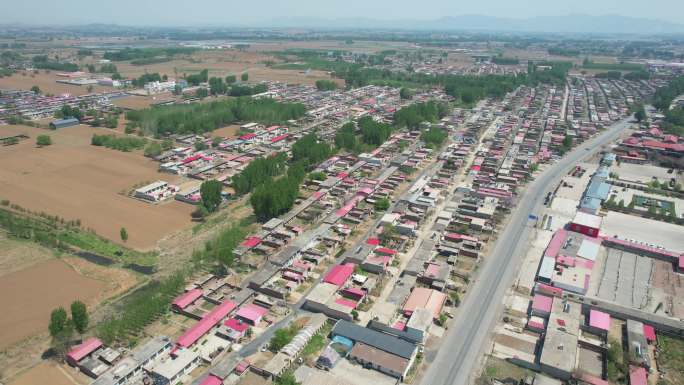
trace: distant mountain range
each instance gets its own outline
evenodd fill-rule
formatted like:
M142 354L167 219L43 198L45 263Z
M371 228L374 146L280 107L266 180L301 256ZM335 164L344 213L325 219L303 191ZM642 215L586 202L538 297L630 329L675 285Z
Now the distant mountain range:
M611 15L594 16L584 15L577 15L538 17L523 19L502 18L479 15L462 15L445 17L433 20L381 20L364 18L324 19L302 18L289 18L273 20L269 23L260 24L259 27L290 28L347 29L351 28L375 30L379 29L476 31L487 32L518 32L531 33L535 32L558 33L619 34L657 35L662 34L677 34L684 33L684 24L675 23L659 20Z

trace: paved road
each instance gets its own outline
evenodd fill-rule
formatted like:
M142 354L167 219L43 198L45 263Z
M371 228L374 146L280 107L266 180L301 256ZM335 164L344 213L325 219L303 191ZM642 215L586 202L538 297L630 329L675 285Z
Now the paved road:
M602 146L612 142L629 124L626 119L617 123L598 136L586 142L540 174L520 198L517 206L511 214L510 222L501 233L489 257L485 259L474 284L444 337L439 351L422 380L423 385L463 385L470 382L472 373L487 341L488 335L495 323L496 318L503 306L502 301L505 291L512 283L527 245L531 229L528 217L530 213L537 213L546 192L551 190L569 170L573 166L587 156L600 150Z

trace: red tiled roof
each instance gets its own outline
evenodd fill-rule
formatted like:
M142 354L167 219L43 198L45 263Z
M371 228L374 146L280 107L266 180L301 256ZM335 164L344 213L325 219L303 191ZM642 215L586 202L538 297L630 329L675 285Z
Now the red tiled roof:
M69 358L75 362L79 361L93 352L102 346L103 344L98 338L92 337L87 339L80 344L72 348L67 354L67 358Z
M356 302L348 299L342 298L337 298L335 301L335 303L340 305L354 309L356 308L357 304Z
M247 238L243 241L241 245L245 247L251 248L256 246L262 242L261 238L254 236L252 236Z
M232 301L226 301L216 307L192 327L178 339L178 345L182 346L187 348L191 346L230 313L236 306Z
M656 341L656 335L654 327L650 325L644 324L643 327L644 334L648 341L651 342Z
M200 385L221 385L224 383L223 382L220 378L210 374L210 375L201 382Z
M550 314L553 302L553 297L546 296L541 294L537 294L533 297L532 306L533 310L541 311Z
M271 143L275 143L281 141L285 139L290 135L288 134L284 134L275 137L271 139Z
M250 326L250 325L236 318L230 318L224 322L224 325L231 329L232 329L238 332L243 332L247 330Z
M379 247L374 250L375 253L385 254L389 255L393 255L397 254L397 252L396 250L384 247Z
M197 288L186 292L181 295L177 297L173 300L172 305L180 309L184 309L195 301L202 296L202 290Z
M324 278L323 281L334 285L341 286L346 282L353 272L356 264L349 263L345 265L337 265L332 268Z
M268 309L262 307L254 304L249 304L240 308L236 314L236 316L256 322L260 318L268 313Z
M637 367L630 365L629 369L630 385L647 385L648 381L647 380L647 374L645 368L641 367Z
M590 312L590 319L589 323L591 327L607 331L611 328L610 327L611 320L609 314L602 312L598 310L592 309Z
M366 242L368 245L372 245L376 246L380 244L380 240L377 238L368 238L366 241Z

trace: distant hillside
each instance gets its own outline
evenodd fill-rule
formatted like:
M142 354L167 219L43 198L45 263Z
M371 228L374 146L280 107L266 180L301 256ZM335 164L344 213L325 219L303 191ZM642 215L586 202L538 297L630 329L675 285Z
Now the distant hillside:
M359 29L394 29L417 30L457 30L480 31L513 32L585 33L600 34L675 34L684 33L684 24L679 24L658 20L610 15L597 16L579 15L539 17L524 19L501 18L479 15L462 15L432 20L379 20L359 18L336 19L331 20L304 18L291 18L274 20L261 26L284 28L313 28L336 29L354 28Z

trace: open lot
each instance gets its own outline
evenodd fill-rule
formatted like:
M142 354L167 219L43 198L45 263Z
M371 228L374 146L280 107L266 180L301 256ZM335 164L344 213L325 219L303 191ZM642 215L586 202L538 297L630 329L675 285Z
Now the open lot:
M121 227L125 227L129 235L127 245L145 250L154 248L158 240L173 232L189 225L193 206L175 201L154 205L136 200L122 194L137 185L161 179L174 183L178 183L178 177L159 173L155 162L143 157L140 152L126 153L101 147L91 146L90 141L93 133L105 134L112 130L78 126L51 132L32 127L16 126L3 126L3 132L27 133L31 138L13 146L0 148L0 162L3 166L0 170L0 197L34 211L41 211L71 220L80 219L84 228L92 228L99 234L116 242L120 242L119 233ZM54 144L44 148L35 148L35 136L49 132Z
M59 83L55 82L60 79L67 79L56 75L57 71L52 71L48 73L41 69L38 74L30 72L18 72L11 76L0 78L0 89L10 89L29 90L34 86L38 86L43 93L48 93L56 95L64 94L79 95L88 94L87 86L82 86ZM102 92L114 90L114 88L94 85L93 92Z
M323 71L311 71L285 70L275 69L267 67L266 62L279 62L280 60L270 54L249 51L245 52L234 50L214 50L210 51L198 51L188 58L176 58L167 62L140 66L131 64L127 62L115 62L119 71L124 77L138 77L145 73L158 73L172 77L181 77L185 74L197 73L207 68L210 77L214 76L223 78L229 75L239 75L244 72L249 73L249 82L256 82L266 80L294 83L313 84L318 80L332 78L329 74Z
M20 271L4 275L0 281L0 292L5 293L2 297L2 306L4 310L0 316L0 348L5 348L18 341L39 332L46 330L50 313L55 307L63 306L67 309L71 302L77 299L92 305L108 285L101 281L83 276L76 272L70 265L60 260L49 260Z
M671 251L680 252L684 252L684 237L682 237L682 226L633 216L616 212L610 211L604 218L601 232L609 236L617 235L622 238L627 238L661 246ZM644 229L651 229L645 233Z
M32 265L52 259L54 256L52 251L36 244L7 238L4 233L0 233L0 276L22 270Z
M40 384L59 385L76 385L80 383L72 377L62 368L52 362L45 361L24 373L11 382L7 385L36 385Z
M27 320L26 316L21 316L22 312L42 311L46 316L37 319L38 323L47 325L47 314L57 305L52 306L51 303L57 303L62 297L69 301L79 298L93 307L106 299L123 293L139 283L139 277L134 273L128 270L118 268L101 266L77 257L68 256L57 259L44 260L24 269L10 273L1 273L0 287L11 286L10 282L19 282L12 286L13 290L23 292L15 298L20 299L24 296L26 301L32 306L24 306L17 313L8 312L6 317L17 317ZM41 247L29 244L21 250L30 250L31 256L43 252ZM41 289L34 289L31 284L35 282L42 282ZM45 328L41 327L36 331L43 332ZM6 316L0 316L1 324ZM42 301L46 305L40 310Z
M665 181L677 176L680 182L682 177L675 174L668 174L666 168L650 165L643 165L627 163L620 163L622 164L612 166L611 171L618 174L620 180L645 184L651 181L653 177L654 177L661 181Z

